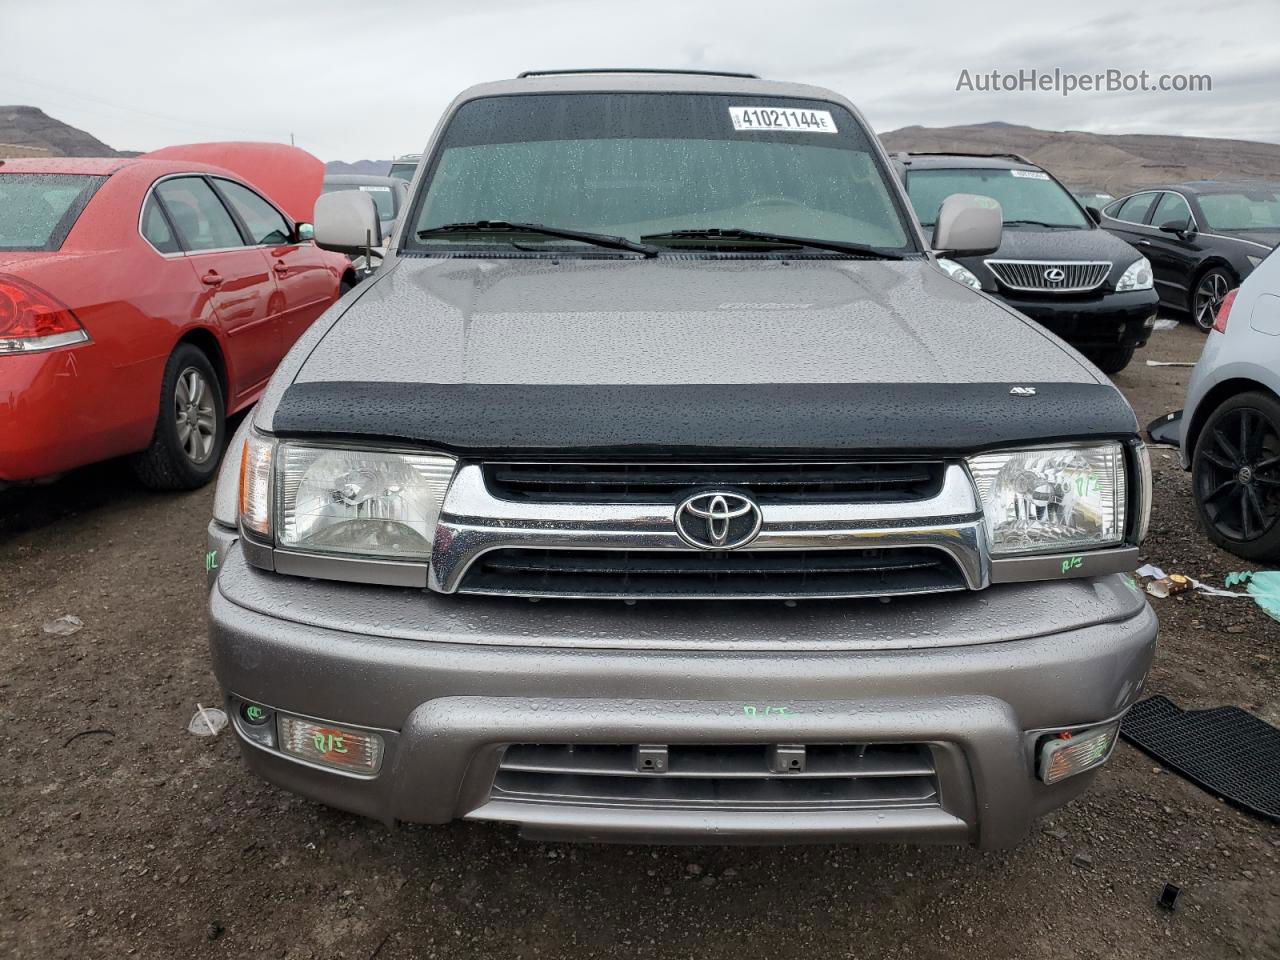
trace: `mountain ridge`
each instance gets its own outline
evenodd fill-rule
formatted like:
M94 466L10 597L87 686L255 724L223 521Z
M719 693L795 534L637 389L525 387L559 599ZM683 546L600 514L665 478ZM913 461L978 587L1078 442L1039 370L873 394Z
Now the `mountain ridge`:
M1018 153L1049 170L1070 186L1104 190L1117 196L1145 187L1197 179L1263 178L1280 180L1280 144L1241 140L1161 134L1101 134L1084 131L1058 131L994 122L943 127L907 126L878 135L889 152L905 151Z

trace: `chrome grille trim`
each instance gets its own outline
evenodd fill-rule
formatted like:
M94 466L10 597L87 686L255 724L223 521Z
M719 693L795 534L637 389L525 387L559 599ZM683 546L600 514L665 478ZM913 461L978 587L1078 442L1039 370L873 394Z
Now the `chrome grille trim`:
M1076 293L1092 291L1102 285L1109 275L1113 265L1112 261L1053 261L1031 260L988 259L983 261L1002 286L1012 290L1029 292ZM1061 281L1053 282L1046 279L1045 272L1054 269L1061 270L1064 275Z
M446 593L458 592L468 568L485 552L504 548L689 552L690 548L674 530L674 503L597 503L517 502L498 498L488 490L480 463L462 463L448 491L439 517L428 578L429 588ZM989 584L985 531L981 506L967 470L960 464L947 464L938 494L930 499L912 502L836 503L760 503L763 524L749 551L879 548L934 548L951 555L968 589L981 589Z

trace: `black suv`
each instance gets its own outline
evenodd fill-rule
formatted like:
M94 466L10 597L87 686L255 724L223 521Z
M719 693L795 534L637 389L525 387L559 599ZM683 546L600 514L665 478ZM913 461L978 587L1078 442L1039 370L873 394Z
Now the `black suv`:
M1021 156L913 153L897 155L914 210L925 229L932 228L942 201L954 192L989 196L1001 203L1005 227L1001 249L989 256L940 260L940 264L955 280L995 295L1072 344L1109 375L1120 371L1129 363L1135 350L1146 343L1156 317L1157 300L1150 263L1127 245L1097 226L1098 212L1086 208L1052 175Z

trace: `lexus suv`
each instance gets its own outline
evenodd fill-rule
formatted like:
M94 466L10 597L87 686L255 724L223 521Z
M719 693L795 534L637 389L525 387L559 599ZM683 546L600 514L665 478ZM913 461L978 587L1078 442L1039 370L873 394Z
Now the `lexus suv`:
M1101 213L1085 206L1048 172L1018 155L900 153L896 159L905 173L909 196L923 227L933 227L942 200L957 191L988 196L1001 203L1005 227L1000 248L990 256L941 259L939 264L954 278L976 289L987 291L1038 322L1080 350L1108 375L1120 372L1129 364L1136 350L1147 342L1156 320L1158 300L1151 263L1123 241L1097 226Z
M990 197L948 196L926 241L884 152L853 105L831 90L733 75L593 71L532 75L466 89L447 109L378 273L343 297L295 346L236 435L220 477L206 558L212 662L248 766L286 789L387 822L496 821L538 837L667 841L914 840L1009 846L1037 817L1078 795L1112 752L1120 719L1141 691L1154 649L1157 620L1129 577L1149 516L1149 466L1132 410L1105 375L1014 309L946 277L934 257L980 256L999 247L1001 210ZM317 243L347 253L382 241L372 200L357 191L322 195L314 211Z

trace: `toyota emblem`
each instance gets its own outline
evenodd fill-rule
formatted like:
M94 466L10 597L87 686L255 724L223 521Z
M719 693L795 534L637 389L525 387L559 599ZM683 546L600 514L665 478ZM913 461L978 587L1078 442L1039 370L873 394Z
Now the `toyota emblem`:
M1058 267L1050 267L1043 272L1043 276L1046 281L1050 283L1060 283L1065 280L1066 274L1062 268Z
M676 507L674 521L679 536L690 545L703 550L731 550L745 545L755 539L760 530L763 519L759 506L748 496L728 491L706 491L689 496Z

